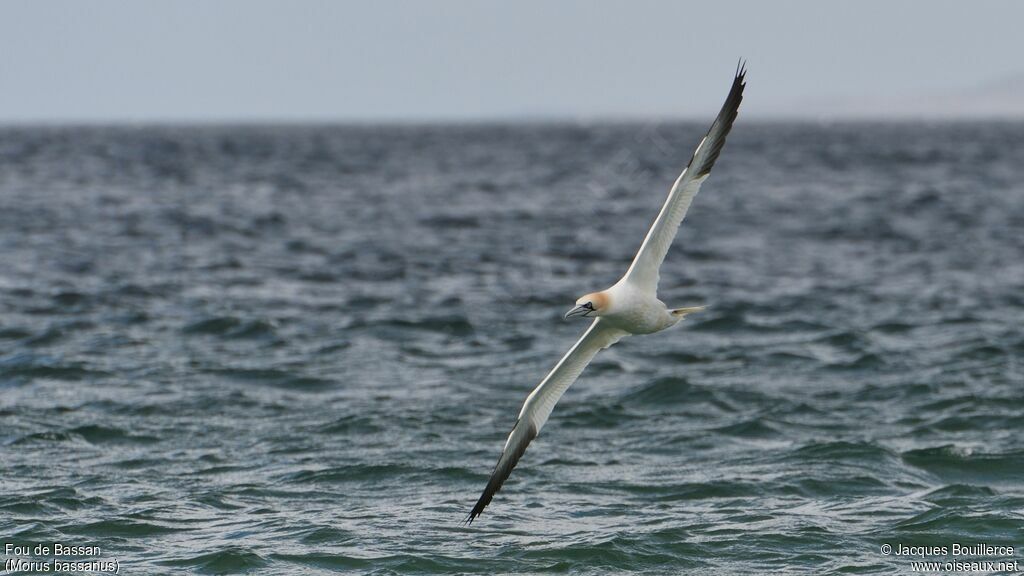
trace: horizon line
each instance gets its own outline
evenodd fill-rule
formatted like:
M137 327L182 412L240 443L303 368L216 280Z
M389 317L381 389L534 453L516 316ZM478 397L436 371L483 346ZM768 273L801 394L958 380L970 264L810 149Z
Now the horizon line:
M174 117L137 119L133 118L28 118L24 119L0 118L0 128L117 127L182 126L209 127L224 126L368 126L386 126L561 125L672 124L708 123L706 116L652 116L640 115L574 116L554 115L502 115L471 117L367 117L363 118L339 117L247 117L243 118L221 117ZM835 123L844 124L863 123L867 124L890 123L961 123L1024 122L1024 114L966 114L872 115L850 114L819 115L755 114L744 117L745 122L764 124L826 124Z

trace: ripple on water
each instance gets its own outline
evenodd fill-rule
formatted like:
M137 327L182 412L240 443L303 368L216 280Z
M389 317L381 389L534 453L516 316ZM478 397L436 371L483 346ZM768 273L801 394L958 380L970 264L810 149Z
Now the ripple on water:
M765 488L757 483L738 480L722 479L714 482L681 482L632 484L620 481L608 483L599 483L594 486L607 491L622 492L661 502L672 502L677 501L752 498L763 494Z
M563 545L534 547L523 550L505 549L500 555L519 562L526 561L538 568L543 567L544 571L570 571L581 562L605 572L627 572L640 565L653 569L694 570L707 564L697 558L705 557L706 551L701 544L680 540L668 543L654 543L643 533L638 534L630 532L596 539L573 542Z
M143 445L158 442L159 438L152 436L133 433L119 427L96 425L85 425L68 430L69 433L78 435L85 439L89 443L97 445L110 444L138 444Z
M314 470L305 470L285 474L281 477L281 481L286 484L327 484L353 482L357 482L379 478L394 478L401 475L412 474L420 471L420 468L397 464L354 464L350 465Z
M1019 519L1012 514L1004 512L978 512L962 507L934 507L923 512L915 514L896 523L894 529L901 534L915 534L929 540L928 545L949 540L958 541L958 535L969 534L978 541L993 544L1015 545L1019 538L1021 526Z
M301 554L291 554L277 553L270 555L271 559L284 562L290 565L318 568L334 571L342 570L365 569L379 567L382 562L378 559L370 559L348 556L340 554L311 553Z
M331 544L335 545L347 542L355 538L355 534L330 526L319 526L314 529L310 530L304 532L300 540L302 543L311 545L326 544Z
M330 422L319 425L315 430L319 433L334 435L363 434L372 434L384 431L378 419L363 415L346 415L338 418Z
M13 354L0 359L0 386L4 383L25 384L37 379L48 379L72 381L78 381L88 379L97 379L108 376L107 372L90 368L85 363L78 361L69 361L53 356L24 352Z
M874 443L867 442L834 441L830 442L817 442L803 445L786 457L804 460L833 461L833 462L848 461L860 462L873 461L881 463L895 461L897 456L893 451Z
M244 383L262 385L298 391L318 392L327 390L336 386L336 382L326 379L312 376L297 374L287 370L274 368L256 368L236 367L234 368L207 368L207 372L227 379Z
M958 446L950 444L928 448L910 450L903 453L902 458L906 463L929 472L948 481L961 482L980 485L1008 483L1015 484L1024 474L1024 451L1014 451L991 453L977 451L972 448Z
M62 532L94 538L103 537L136 538L145 538L183 531L187 529L177 524L151 522L123 516L118 518L89 522L78 522L64 525L60 528Z
M182 328L185 334L205 335L212 335L230 339L262 338L275 336L275 324L265 319L246 319L233 316L219 316L202 319L191 323Z
M996 491L986 486L966 484L952 484L930 491L923 499L941 506L956 506L969 505L974 502L979 498L986 499L997 495Z
M412 319L397 317L392 317L375 321L368 321L362 320L354 322L348 329L355 330L367 330L386 335L393 331L404 333L415 331L433 332L451 336L467 337L474 332L474 328L467 316L460 314L451 314L425 317L418 319Z
M186 568L195 570L201 573L216 574L244 573L261 568L267 565L267 560L252 550L241 546L230 546L195 556L170 560L159 561L158 564L179 568Z
M625 392L620 399L623 404L634 405L656 406L674 403L695 403L700 402L711 403L715 401L714 394L707 388L690 384L686 377L672 376L659 377L647 383L633 388Z
M759 417L757 418L749 419L713 429L714 433L743 438L778 438L784 435L776 426Z

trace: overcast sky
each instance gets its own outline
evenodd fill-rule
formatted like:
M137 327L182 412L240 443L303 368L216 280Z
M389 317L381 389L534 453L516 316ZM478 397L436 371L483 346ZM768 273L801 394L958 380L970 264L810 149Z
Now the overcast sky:
M899 116L921 112L938 115L1024 115L1024 1L793 1L789 2L541 1L492 2L483 0L393 1L98 1L0 0L0 122L375 120L565 119L705 117L719 107L739 56L747 58L749 70L745 113L751 116Z

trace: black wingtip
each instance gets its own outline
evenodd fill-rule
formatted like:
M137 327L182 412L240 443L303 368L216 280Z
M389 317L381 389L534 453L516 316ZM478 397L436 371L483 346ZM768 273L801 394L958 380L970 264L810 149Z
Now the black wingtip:
M687 169L692 168L699 177L708 175L717 159L735 120L738 115L739 107L742 101L745 84L746 62L740 58L737 65L736 74L728 95L718 115L707 133L705 140L691 159ZM695 160L699 160L697 164L693 164Z
M515 442L511 447L511 452L503 452L484 490L465 521L468 527L483 511L490 503L520 459L531 441L537 436L538 430L532 422L527 421L522 430L522 434L515 436L522 421L518 419L510 435L510 440L516 438Z
M464 526L471 526L474 520L482 513L483 509L487 504L485 503L481 505L482 499L474 506L474 508L463 522Z
M482 495L466 518L464 519L462 524L467 527L471 526L473 522L482 512L490 502L494 493L488 494L485 489L485 493Z

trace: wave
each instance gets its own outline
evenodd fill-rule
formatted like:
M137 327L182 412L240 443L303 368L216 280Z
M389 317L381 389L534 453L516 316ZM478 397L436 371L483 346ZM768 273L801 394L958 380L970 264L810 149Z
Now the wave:
M218 550L190 557L158 561L156 564L178 568L190 568L209 573L220 574L248 572L267 566L268 561L258 554L242 546L228 546Z
M942 478L982 485L993 483L1016 483L1019 478L1024 477L1024 451L1014 451L991 453L977 451L972 448L948 444L934 447L910 450L902 453L902 458L907 464L927 471Z
M262 319L245 319L233 316L216 316L195 321L185 326L182 331L186 334L213 335L231 339L262 338L275 336L275 323Z
M273 368L239 368L206 368L205 372L235 381L264 385L293 390L314 392L326 390L336 386L336 381L295 373L288 370Z
M22 384L30 382L36 379L51 379L73 381L77 381L89 379L100 379L110 375L105 371L99 370L89 367L84 362L64 360L58 357L38 354L27 352L22 352L0 359L0 386L5 381Z

